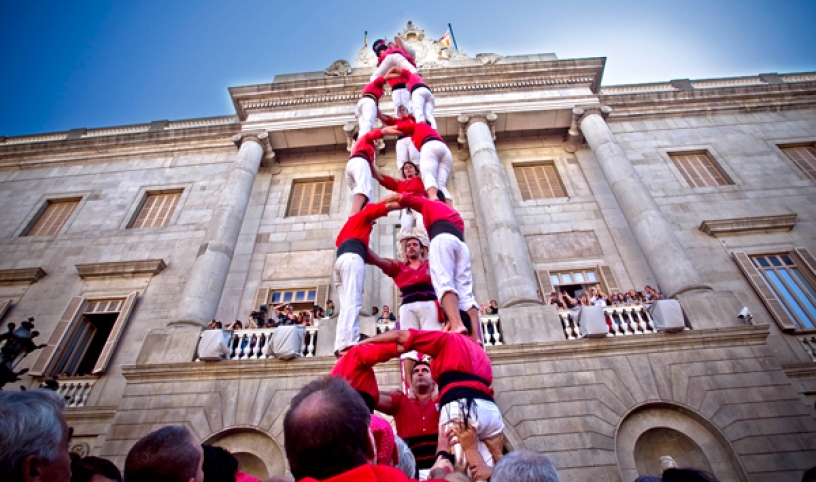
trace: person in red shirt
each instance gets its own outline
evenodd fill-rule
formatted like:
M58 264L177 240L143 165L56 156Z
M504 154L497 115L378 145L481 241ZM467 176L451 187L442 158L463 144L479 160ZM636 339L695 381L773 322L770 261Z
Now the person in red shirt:
M385 362L399 355L395 344L379 344L377 345L356 345L350 348L344 356L338 359L330 374L345 379L354 389L358 391L372 413L381 397L373 367L378 363Z
M438 197L437 192L442 192L447 202L452 203L451 196L447 188L447 181L452 165L452 154L437 131L427 124L415 122L411 120L401 120L395 125L382 128L382 135L410 135L415 146L420 152L420 171L423 183L429 198L436 201Z
M377 170L376 166L373 162L370 167L374 178L385 188L398 193L406 193L424 195L425 191L424 186L421 179L418 175L417 165L410 161L405 161L400 168L403 180L398 180L387 175L383 175ZM418 231L416 235L423 239L429 238L425 230L421 215L408 208L401 210L400 219L400 229L398 239L399 239L400 251L404 256L406 252L405 244L407 239L414 236L413 228L416 226Z
M407 88L411 95L411 99L413 110L413 114L417 122L426 122L436 130L437 126L433 113L435 106L435 98L430 88L420 75L409 70L398 67L394 67L383 77L388 81L396 79L406 84Z
M404 43L399 37L395 37L393 42L386 43L386 41L382 39L375 41L372 48L378 58L378 63L372 75L370 81L383 76L393 67L399 67L415 73L417 72L415 61L415 51ZM405 106L410 112L411 106L411 96L407 88L406 84L398 79L392 79L388 82L391 87L392 95L392 99L395 111L395 115L398 115L400 106Z
M415 237L406 239L406 251L407 261L403 262L393 259L382 258L369 249L367 263L372 264L380 268L382 272L392 278L402 294L402 301L399 311L400 329L406 329L439 330L443 328L439 320L439 308L431 277L429 262L422 257L422 245L419 239ZM402 354L404 378L411 383L414 365L417 359L417 353L414 351Z
M351 214L357 213L371 200L372 192L372 174L370 165L374 163L376 148L376 141L382 138L381 130L373 130L358 138L352 149L351 154L346 166L345 173L346 183L352 191L353 195Z
M360 100L358 102L355 109L355 116L358 121L358 136L361 137L371 131L378 116L378 103L384 92L384 85L387 80L383 77L378 77L373 80L363 89Z
M379 400L376 406L377 410L394 417L397 435L404 440L414 455L417 469L424 475L434 464L436 457L439 421L439 414L434 399L436 385L431 375L430 364L425 360L417 362L411 373L411 388L409 389L413 396L408 396L399 391L388 393L380 393ZM395 346L397 344L372 344L360 346Z
M365 282L365 264L372 227L376 219L387 215L389 211L400 209L396 202L384 203L369 204L357 213L350 216L336 238L337 256L334 266L334 283L340 300L340 311L337 321L335 343L335 355L340 356L342 352L355 344L359 338L359 313L362 306L362 295Z
M431 356L431 374L439 385L440 431L446 429L448 424L459 421L475 427L481 444L478 450L486 463L491 466L501 458L504 443L503 436L504 427L501 413L493 399L491 363L483 347L472 338L448 331L422 331L421 330L392 330L360 342L364 346L382 344L390 346L396 343L397 352L415 350ZM470 330L470 318L464 312L462 316Z

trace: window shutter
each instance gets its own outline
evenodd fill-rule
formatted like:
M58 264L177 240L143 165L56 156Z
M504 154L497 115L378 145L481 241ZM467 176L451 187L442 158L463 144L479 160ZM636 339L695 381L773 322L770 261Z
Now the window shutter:
M601 279L604 285L606 294L609 295L614 292L621 292L619 284L610 265L603 264L598 266Z
M329 290L329 284L322 284L317 286L316 293L315 304L325 309L328 298Z
M258 311L261 305L268 303L271 290L269 287L261 287L257 289L255 297L253 304L253 311ZM269 313L271 313L271 308L269 309Z
M803 267L807 268L808 274L812 277L816 279L816 259L807 249L803 248L794 248L791 254L797 263ZM0 310L0 318L2 315L2 310Z
M756 268L748 255L744 252L733 252L732 254L736 262L748 280L780 327L784 330L791 331L795 330L797 326L785 309L783 305L774 292L766 283L760 272Z
M538 278L540 289L543 297L546 301L548 295L553 291L553 286L550 278L550 274L549 270L536 270L536 274Z
M91 373L97 375L104 373L110 359L131 313L139 292L133 292L128 295L115 321L110 334L97 361Z
M2 319L11 304L12 300L3 300L5 301L0 301L0 320Z
M59 352L69 327L74 323L84 304L85 299L82 297L73 297L66 308L55 328L48 340L46 347L41 350L38 359L34 364L29 374L33 376L40 376L44 375L56 359Z

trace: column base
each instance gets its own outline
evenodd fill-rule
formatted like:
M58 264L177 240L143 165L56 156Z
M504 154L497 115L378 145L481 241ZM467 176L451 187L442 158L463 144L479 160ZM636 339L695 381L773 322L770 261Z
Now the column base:
M564 341L565 337L560 318L554 305L544 305L538 303L522 305L506 306L501 308L499 312L504 345L549 342Z
M693 329L715 329L730 326L740 326L746 323L738 317L739 312L744 305L732 291L695 291L676 295L686 317Z
M194 361L195 356L202 328L198 323L177 323L166 328L151 330L146 337L136 361L136 365L172 363L185 363Z

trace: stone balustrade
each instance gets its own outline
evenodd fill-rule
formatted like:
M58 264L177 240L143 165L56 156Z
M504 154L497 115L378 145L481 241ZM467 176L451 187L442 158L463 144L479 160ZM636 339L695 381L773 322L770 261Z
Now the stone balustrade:
M228 344L229 352L228 360L255 360L275 358L264 354L265 348L277 328L262 328L260 329L232 330L230 333ZM304 341L301 348L301 353L306 357L314 357L316 347L318 332L318 326L306 326ZM197 357L196 361L200 361Z
M85 407L96 380L97 379L68 379L58 380L59 387L56 391L66 399L66 405L69 407ZM40 387L45 387L44 383Z
M620 305L603 308L609 331L607 337L647 334L656 332L655 325L646 305ZM583 337L579 324L573 315L573 311L559 311L566 340L575 340Z
M798 339L802 345L806 352L810 357L813 362L816 362L816 336L809 335L811 336L798 337Z
M397 322L385 322L383 323L377 323L376 326L377 334L381 334L386 332L389 331L397 329Z
M480 320L483 340L485 347L492 346L498 346L503 344L500 320L500 315L481 315Z

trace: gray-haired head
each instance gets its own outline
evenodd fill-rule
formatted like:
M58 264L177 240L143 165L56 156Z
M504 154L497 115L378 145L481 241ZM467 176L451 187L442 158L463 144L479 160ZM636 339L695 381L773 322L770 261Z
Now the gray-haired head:
M413 454L405 442L400 437L396 437L396 442L399 460L397 467L400 470L410 479L415 478L416 472L416 462Z
M63 397L51 390L32 390L16 392L0 391L0 480L9 481L17 480L22 462L27 456L34 455L49 463L53 462L59 458L62 452L66 451L64 418L62 414L66 405Z
M560 482L560 477L552 461L545 455L526 450L517 450L510 453L501 458L494 468L491 480L493 482Z

